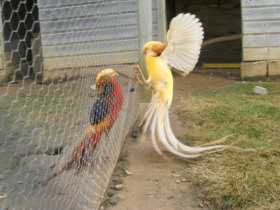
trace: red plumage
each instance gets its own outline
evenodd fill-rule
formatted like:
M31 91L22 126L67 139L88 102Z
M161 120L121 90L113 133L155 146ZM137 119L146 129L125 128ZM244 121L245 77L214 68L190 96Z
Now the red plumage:
M115 79L111 77L110 82L112 85L114 90L109 94L105 97L101 99L101 102L107 106L108 110L109 110L107 114L98 124L89 126L86 132L85 133L85 138L84 140L77 148L74 159L75 163L77 160L79 156L80 158L82 153L89 141L91 141L91 146L92 150L96 147L99 140L104 131L105 132L106 132L108 137L108 135L110 130L114 124L117 119L121 109L123 101L123 94L121 89L119 85Z

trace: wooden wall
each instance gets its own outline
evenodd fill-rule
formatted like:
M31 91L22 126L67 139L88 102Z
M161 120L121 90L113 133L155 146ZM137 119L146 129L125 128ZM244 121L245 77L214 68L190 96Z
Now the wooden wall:
M69 68L85 66L93 66L115 64L131 63L134 61L139 61L139 42L138 37L139 33L138 24L138 0L114 0L110 1L90 0L38 0L39 8L39 15L41 30L42 54L44 61L43 69ZM156 12L152 15L156 17Z
M242 0L242 4L243 36L243 61L250 61L271 60L275 60L280 59L280 0Z
M157 17L156 13L157 15L157 0L152 0L152 9L153 15L152 19L153 17L152 23L153 21L153 41L158 41L158 30Z
M213 38L224 36L237 34L241 34L241 17L240 0L166 0L167 10L167 23L176 15L180 13L191 13L196 15L200 20L204 29L205 35L204 41ZM239 41L227 42L208 46L202 49L200 58L199 63L208 63L212 62L221 63L229 63L233 62L240 63L242 58L242 44L240 39Z

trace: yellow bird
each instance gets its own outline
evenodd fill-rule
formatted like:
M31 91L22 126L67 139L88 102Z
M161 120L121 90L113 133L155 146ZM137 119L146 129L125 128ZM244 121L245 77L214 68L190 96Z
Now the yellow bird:
M146 90L150 91L154 90L155 93L144 116L143 122L140 124L144 124L144 134L149 127L151 131L152 142L155 149L159 154L163 154L159 148L156 139L157 137L163 145L172 153L181 157L188 158L195 158L199 156L205 151L210 150L219 151L223 149L239 149L239 148L223 145L190 147L183 144L175 137L170 126L169 115L169 109L172 103L173 91L173 78L170 68L184 76L193 70L198 60L204 32L200 22L194 15L188 14L180 14L172 19L169 30L167 34L167 45L157 41L152 41L145 44L143 48L143 54L146 54L145 61L149 78L146 80L143 75L139 66L134 67L140 74L146 86L147 84ZM208 145L212 145L227 139L225 138L208 143ZM134 77L138 83L144 85L135 73Z

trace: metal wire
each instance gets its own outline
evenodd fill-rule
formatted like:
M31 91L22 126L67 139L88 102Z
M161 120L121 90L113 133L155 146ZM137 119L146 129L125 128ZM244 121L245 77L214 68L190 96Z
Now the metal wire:
M138 62L139 57L138 50L138 0L17 0L1 0L1 8L2 28L1 32L0 91L0 209L97 209L101 202L121 149L123 140L129 131L137 115L139 100L139 92L133 78L133 61ZM115 78L122 90L124 99L120 113L110 132L103 134L93 153L89 155L85 164L80 168L75 164L62 170L60 174L56 176L52 175L58 168L62 160L66 158L66 154L76 143L80 141L89 125L89 113L99 94L89 87L95 83L97 74L102 70L108 68L114 69L119 75Z

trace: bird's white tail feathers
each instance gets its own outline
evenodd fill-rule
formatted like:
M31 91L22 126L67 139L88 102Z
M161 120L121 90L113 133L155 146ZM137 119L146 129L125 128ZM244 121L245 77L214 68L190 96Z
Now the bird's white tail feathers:
M223 145L212 145L225 141L228 136L211 142L204 145L193 147L187 146L181 143L174 135L170 126L169 116L169 112L167 107L163 103L161 100L158 100L158 92L153 97L144 116L143 120L140 126L144 124L144 132L145 134L149 128L151 131L152 142L155 149L160 155L164 155L163 154L159 147L157 143L157 139L159 139L161 143L165 146L168 151L178 156L185 158L196 158L200 156L206 152L211 150L210 153L220 151L226 149L240 151L244 151L243 149L231 146Z

